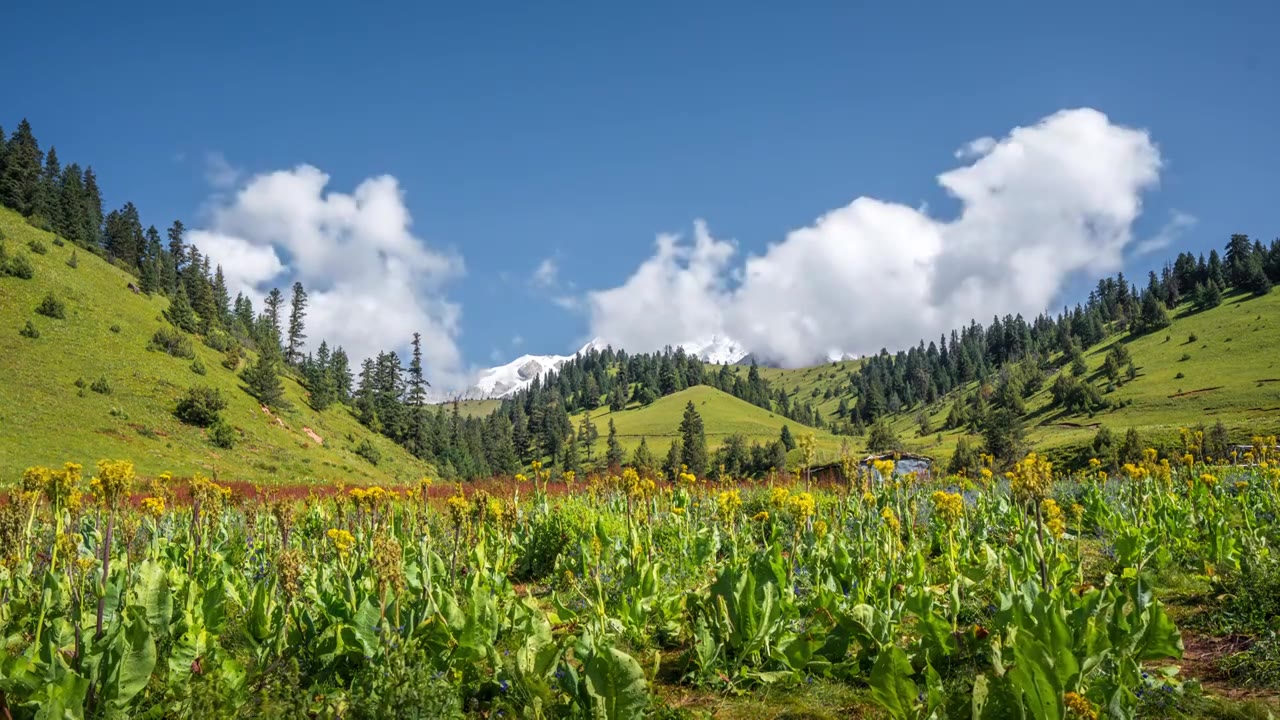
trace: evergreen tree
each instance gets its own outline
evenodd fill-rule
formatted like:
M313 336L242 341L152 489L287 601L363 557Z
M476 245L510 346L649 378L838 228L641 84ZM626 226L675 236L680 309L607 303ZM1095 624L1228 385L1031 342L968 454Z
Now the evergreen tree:
M978 448L965 436L958 439L956 447L946 469L949 474L964 475L976 477L980 471L981 465Z
M284 302L281 291L277 288L273 288L265 299L265 308L264 315L267 321L267 336L258 338L259 344L265 344L277 350L281 347L281 310Z
M303 342L306 337L304 330L305 309L307 304L307 295L303 286L300 282L295 282L292 290L291 309L289 318L288 339L285 358L290 365L298 363Z
M83 237L86 245L95 246L99 244L102 231L103 219L102 201L94 170L91 166L86 168L84 176L84 207L83 216L84 228Z
M1024 431L1022 419L1019 415L1006 408L996 408L989 413L982 428L986 452L1002 463L1009 463L1020 457L1024 446Z
M313 409L321 411L328 408L337 398L332 375L332 361L327 343L322 340L314 360L306 364L306 376L308 381L309 403Z
M51 146L45 157L44 168L37 183L35 195L32 201L32 215L41 219L43 225L51 229L55 228L54 224L59 214L59 185L62 173L61 167L55 148Z
M678 477L681 471L682 463L681 442L679 438L674 438L662 464L662 472L667 479L674 482Z
M425 380L423 370L420 332L414 332L412 342L412 353L408 373L408 394L407 401L410 406L420 407L426 403L426 388L431 385Z
M35 209L35 203L42 172L42 155L28 121L23 119L7 143L3 175L0 175L0 203L25 215L31 215Z
M868 433L867 440L868 451L872 453L880 453L900 449L902 444L885 417L879 417L872 425Z
M222 265L217 264L212 286L212 291L214 303L214 310L217 315L219 325L225 326L230 324L230 297ZM160 271L163 277L163 264Z
M164 314L167 320L175 326L189 333L195 333L198 329L198 322L195 314L187 297L185 289L180 287Z
M646 438L642 436L641 440L633 454L631 463L638 473L644 476L651 474L655 467L655 459L647 444Z
M577 436L583 447L583 452L588 463L592 462L594 444L598 438L598 430L596 426L592 421L590 417L590 413L586 411L581 419Z
M626 384L620 381L615 381L609 393L609 409L613 412L618 412L625 409L627 401L627 391Z
M286 405L284 398L283 386L279 377L276 362L276 354L268 350L260 352L257 361L244 370L241 376L249 393L265 406L275 409L283 409Z
M789 452L795 448L795 441L790 430L788 425L784 424L781 431L779 440L783 445L785 450Z
M705 475L707 471L709 458L703 421L691 400L686 405L680 427L682 455L682 463L687 466L690 472L700 477Z
M618 439L614 420L610 417L608 425L606 464L609 468L616 468L620 466L624 460L624 451Z
M353 378L348 357L343 347L337 347L332 354L330 362L331 366L330 373L334 386L336 399L342 402L346 402L351 398Z
M58 207L54 223L57 234L80 246L87 245L88 239L85 235L85 193L83 183L83 174L78 164L72 163L63 170L58 186Z
M1269 293L1272 287L1272 283L1265 270L1263 252L1252 253L1245 263L1245 276L1241 287L1256 296L1263 296Z
M577 474L581 471L578 448L578 441L576 435L571 432L563 444L563 454L561 460L561 469L564 471L572 471Z
M181 220L175 220L167 231L169 255L171 259L173 276L172 280L173 284L168 288L169 292L175 292L177 280L184 268L183 264L188 255L184 243L184 236L185 228Z

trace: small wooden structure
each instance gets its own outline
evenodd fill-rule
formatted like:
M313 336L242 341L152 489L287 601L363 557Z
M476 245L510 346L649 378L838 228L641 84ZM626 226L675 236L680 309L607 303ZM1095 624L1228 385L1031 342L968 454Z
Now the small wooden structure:
M927 456L906 452L888 452L868 455L857 462L863 472L869 472L875 477L874 463L878 461L893 460L895 464L893 475L901 477L914 472L920 477L926 479L932 476L934 460ZM810 477L812 481L843 484L848 482L843 470L842 462L834 461L810 467Z

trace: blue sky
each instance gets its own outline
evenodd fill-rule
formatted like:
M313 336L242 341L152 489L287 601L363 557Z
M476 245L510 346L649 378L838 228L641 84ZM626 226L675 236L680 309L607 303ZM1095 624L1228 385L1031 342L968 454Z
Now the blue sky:
M388 174L398 179L417 238L461 256L467 270L439 291L461 310L456 340L463 364L485 364L526 351L566 352L593 329L581 292L620 286L653 251L660 232L692 233L693 220L705 217L715 237L735 239L740 256L754 253L861 195L919 207L944 220L961 206L938 187L936 175L960 166L954 150L974 138L1003 135L1066 108L1095 107L1119 125L1146 129L1161 153L1159 188L1148 191L1132 233L1139 239L1154 235L1176 209L1198 220L1175 245L1200 249L1221 245L1232 231L1270 238L1280 232L1274 211L1280 159L1280 57L1272 50L1280 9L1275 3L1169 5L1155 2L1042 4L810 3L800 8L773 3L518 4L232 3L188 7L183 3L86 4L78 9L30 4L5 10L10 32L0 50L6 76L0 123L9 130L26 115L43 144L55 143L62 158L95 165L112 205L133 199L148 221L164 227L176 216L196 227L213 194L205 159L218 152L245 177L307 163L330 175L329 189L348 193L365 178ZM545 258L555 258L558 288L534 288L526 281ZM1142 273L1165 256L1161 252L1128 260L1127 269ZM566 311L551 299L577 295L580 310Z

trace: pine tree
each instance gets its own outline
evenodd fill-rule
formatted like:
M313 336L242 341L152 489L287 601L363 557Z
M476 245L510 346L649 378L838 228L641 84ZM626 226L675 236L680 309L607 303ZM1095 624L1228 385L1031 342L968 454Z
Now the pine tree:
M85 169L84 180L84 205L82 215L84 226L83 236L85 244L89 246L96 246L100 244L102 233L103 218L102 201L101 195L93 168L90 166Z
M598 438L598 432L597 428L590 418L590 412L585 412L580 423L577 436L582 445L588 463L592 462L594 444Z
M185 288L180 287L164 314L171 324L189 333L195 333L198 329L198 324L196 316L187 297Z
M0 178L0 203L28 216L35 210L35 202L42 171L42 155L27 119L23 119L8 141L3 174Z
M181 220L175 220L167 231L169 256L172 258L173 284L168 288L168 292L175 292L178 279L184 269L184 263L187 257L187 253L184 241L185 228Z
M300 358L300 352L305 339L304 328L305 309L307 304L307 294L301 282L295 282L292 289L291 309L289 318L288 339L285 357L287 363L292 365L297 363Z
M218 317L219 325L226 326L230 324L230 302L229 293L222 265L217 264L212 287L212 291L214 303L214 310Z
M614 420L610 417L608 425L606 463L609 468L616 468L620 466L624 460L624 451L618 439Z
M681 442L679 438L674 438L666 455L662 465L662 471L667 479L674 482L678 477L681 471L682 461Z
M83 174L79 166L73 163L64 168L58 190L58 209L54 222L57 233L75 244L86 245L89 239L85 235L85 193L83 183Z
M309 403L313 409L323 410L329 407L336 399L336 393L333 382L330 353L326 342L322 340L314 359L306 364L306 374L308 382L309 396Z
M707 470L709 457L702 418L691 400L686 406L680 427L683 464L687 466L690 472L700 477L705 475Z
M786 451L788 452L795 448L795 441L790 430L788 425L784 424L780 434L780 441L783 445Z
M633 454L632 459L632 465L640 475L646 476L652 473L655 467L655 459L647 444L646 438L642 436L641 440Z
M55 148L51 146L45 157L44 168L37 182L35 195L32 201L32 215L43 220L43 224L51 228L58 217L59 193L59 187L62 171Z
M419 407L425 404L426 398L426 389L431 384L425 380L423 370L421 344L421 336L419 332L413 333L411 362L408 371L408 394L407 401L410 406Z
M281 310L283 303L283 297L281 291L277 288L273 288L265 300L265 307L264 315L267 321L267 337L258 337L258 342L272 347L278 350L281 345Z
M609 407L612 412L618 412L625 409L627 402L627 392L626 383L615 380L609 395Z
M244 370L241 376L249 393L265 406L276 409L281 409L286 406L282 384L278 374L276 354L268 350L260 352L256 362Z

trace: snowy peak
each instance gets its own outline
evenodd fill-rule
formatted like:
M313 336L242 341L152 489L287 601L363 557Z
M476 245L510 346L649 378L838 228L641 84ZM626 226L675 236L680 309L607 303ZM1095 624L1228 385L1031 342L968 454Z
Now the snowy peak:
M524 355L506 364L481 371L474 385L447 399L480 399L508 397L529 386L535 378L544 378L575 357L593 351L603 351L611 346L603 338L595 337L585 344L573 355ZM732 364L747 357L747 352L739 343L730 338L718 335L711 336L678 344L686 353L696 357L704 362L718 364Z

